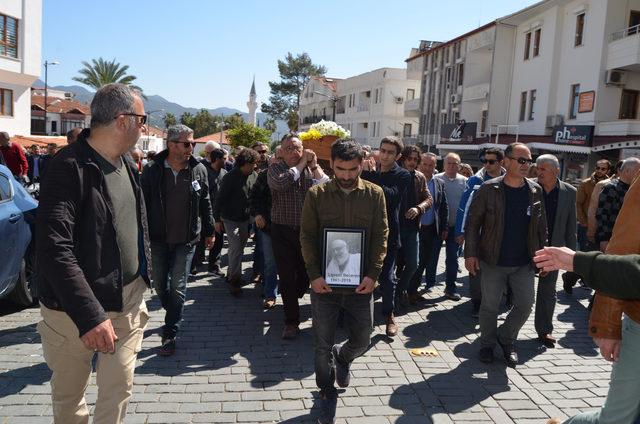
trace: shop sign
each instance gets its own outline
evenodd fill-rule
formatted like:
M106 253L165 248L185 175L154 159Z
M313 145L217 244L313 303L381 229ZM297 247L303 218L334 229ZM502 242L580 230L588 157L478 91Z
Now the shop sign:
M591 146L593 138L594 126L584 125L567 125L555 127L553 133L554 139L554 143L558 144L580 146Z
M461 120L457 123L453 124L442 124L440 134L441 142L460 143L472 143L476 140L477 122L466 122L465 120Z
M595 96L595 91L586 91L588 92L583 92L579 94L579 100L578 113L585 113L592 112L594 108Z

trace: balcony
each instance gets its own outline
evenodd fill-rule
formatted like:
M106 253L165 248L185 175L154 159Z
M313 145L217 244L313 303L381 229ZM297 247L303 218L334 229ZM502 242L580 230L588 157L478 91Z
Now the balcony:
M356 109L358 113L359 112L367 112L371 109L370 108L369 104L359 104Z
M304 124L312 124L320 122L322 120L327 120L328 118L324 115L320 116L313 116L305 117L303 118L301 123Z
M616 121L602 122L598 123L596 133L600 136L618 136L640 134L640 120L614 120Z
M402 138L405 145L415 145L422 142L422 138L417 134L413 134L409 135L404 135Z
M463 94L462 101L485 101L488 96L490 87L489 83L482 83L484 84L479 84L472 86L467 87L463 90Z
M420 98L413 98L415 99L407 100L404 103L404 115L407 117L419 117L420 115Z
M606 65L607 70L616 69L621 69L633 71L640 71L640 25L627 28L611 34L608 48Z

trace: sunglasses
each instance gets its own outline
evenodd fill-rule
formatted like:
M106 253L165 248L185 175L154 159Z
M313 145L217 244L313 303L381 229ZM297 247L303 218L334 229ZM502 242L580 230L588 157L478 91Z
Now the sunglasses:
M483 159L482 158L481 163L486 164L494 165L495 164L499 161L498 160L492 159Z
M118 117L119 116L133 116L137 118L136 121L138 125L142 125L146 124L147 120L147 115L143 115L132 113L122 113L117 116L114 119Z
M257 151L257 153L261 154L265 154L268 152L265 150L261 150L263 151Z
M185 142L175 141L171 141L172 143L179 144L183 144L184 148L188 148L190 147L195 148L196 144L195 142Z
M522 158L524 157L517 158L509 157L509 159L516 160L518 164L522 165L526 164L531 165L533 162L533 160L529 158Z

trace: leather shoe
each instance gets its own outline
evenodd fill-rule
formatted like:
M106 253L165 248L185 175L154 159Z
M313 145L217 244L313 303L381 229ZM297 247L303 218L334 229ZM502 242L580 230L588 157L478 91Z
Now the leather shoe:
M455 301L460 301L461 297L458 293L446 293L445 291L445 297L450 300Z
M556 339L549 334L539 334L538 337L538 341L546 347L549 348L553 348L555 347Z
M479 359L481 362L489 364L489 363L493 363L494 359L494 353L492 348L488 347L484 347L480 349L479 354Z
M498 343L502 349L503 353L507 366L511 368L515 368L518 362L518 356L513 344L503 344L498 339Z
M299 330L298 326L294 325L285 325L282 335L282 339L289 340L296 338L298 334Z
M268 298L264 300L263 307L265 309L272 309L274 306L275 308L276 300L272 298Z
M397 335L398 329L397 325L395 322L393 314L389 314L387 318L386 325L386 335L389 337L394 337Z
M235 297L239 297L241 296L243 292L241 286L242 286L241 281L237 280L230 280L228 284L229 284L229 290L231 295Z
M408 300L410 305L416 305L419 303L424 302L428 299L423 296L416 293L412 293L408 294Z

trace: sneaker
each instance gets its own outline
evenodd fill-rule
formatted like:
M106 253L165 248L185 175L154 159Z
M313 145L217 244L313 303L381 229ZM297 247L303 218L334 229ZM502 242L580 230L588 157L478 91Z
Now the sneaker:
M450 300L455 301L459 301L461 300L461 296L457 293L449 293L445 292L445 297Z
M291 325L289 324L284 327L282 335L282 339L288 340L295 339L299 333L299 329L297 325Z
M158 355L165 357L171 356L175 354L176 344L175 338L162 338L162 344L159 351Z
M318 424L334 424L336 421L337 396L330 397L324 394L320 394L320 412L317 421Z
M393 313L387 316L386 325L386 335L389 337L394 337L397 335L398 329L397 325L395 322Z
M272 298L268 298L264 300L263 304L263 308L268 310L269 309L273 309L271 308L275 307L276 301L277 300Z
M494 353L492 348L488 347L484 347L480 349L479 354L479 360L484 363L488 364L493 362L494 360Z
M351 364L344 362L339 359L339 353L340 345L336 344L332 348L332 352L334 360L335 374L335 380L339 387L344 388L348 387L350 382L350 373L349 369Z

